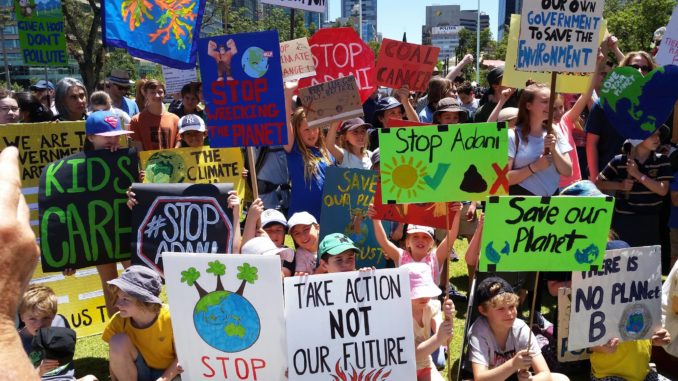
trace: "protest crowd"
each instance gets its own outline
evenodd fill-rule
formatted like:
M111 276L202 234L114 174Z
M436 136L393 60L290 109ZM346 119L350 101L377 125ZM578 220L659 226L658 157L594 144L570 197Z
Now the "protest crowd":
M102 304L93 314L102 321L98 333L108 346L108 369L112 380L248 379L427 380L678 380L678 139L677 68L658 61L657 52L621 52L615 35L603 36L590 55L584 75L513 78L521 63L489 68L484 88L462 73L478 58L468 54L446 73L438 72L430 48L386 39L377 58L363 51L349 72L327 81L333 65L323 67L313 40L277 41L277 32L204 38L197 42L201 76L171 86L161 79L132 79L125 69L113 69L92 94L79 79L38 80L22 93L0 89L0 133L5 148L0 155L0 358L6 380L98 380L77 370L74 353L83 315L62 312L76 297L48 282L74 282L88 273L101 281L89 282ZM469 284L450 279L449 265L465 262ZM345 44L343 27L325 43ZM462 338L463 348L449 348L454 336ZM239 272L232 288L227 272ZM306 54L288 55L286 49L306 50ZM466 320L466 326L454 326L455 316ZM260 341L268 339L269 353L261 349ZM328 320L313 321L320 310Z

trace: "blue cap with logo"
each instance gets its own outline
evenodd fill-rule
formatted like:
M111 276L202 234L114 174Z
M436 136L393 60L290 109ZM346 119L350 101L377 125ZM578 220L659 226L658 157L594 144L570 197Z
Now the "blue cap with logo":
M124 130L122 127L122 123L120 117L114 112L106 110L102 111L95 111L88 116L86 122L86 135L115 136L134 133L132 131Z

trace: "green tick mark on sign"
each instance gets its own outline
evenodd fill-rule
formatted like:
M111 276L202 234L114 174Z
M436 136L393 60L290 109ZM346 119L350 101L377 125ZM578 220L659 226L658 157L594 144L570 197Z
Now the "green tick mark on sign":
M429 187L436 190L441 183L451 164L443 163L439 164L435 173L433 177L426 175L423 179Z

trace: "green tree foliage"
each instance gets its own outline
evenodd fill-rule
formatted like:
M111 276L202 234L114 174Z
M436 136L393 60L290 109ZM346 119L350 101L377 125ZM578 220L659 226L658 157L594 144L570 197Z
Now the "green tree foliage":
M101 10L99 1L95 0L79 1L81 0L62 0L62 6L65 22L65 33L67 41L68 51L77 62L79 66L81 76L86 89L91 93L104 75L103 68L105 58L103 46L101 40Z
M217 278L217 282L216 291L223 291L224 289L221 280L221 276L225 275L226 267L224 264L219 261L208 262L208 268L206 271L216 276Z
M497 42L493 53L487 58L490 58L500 60L505 60L507 48L509 33L509 29L508 25L504 26L504 32L501 41Z
M109 48L106 56L102 70L103 70L103 76L108 76L112 69L120 69L127 70L131 78L135 79L138 78L137 68L137 64L134 59L125 49Z
M676 3L676 0L605 0L604 16L608 23L608 30L619 39L618 44L622 52L626 53L631 51L642 50L649 51L653 36L654 31L658 28L664 26L668 23L672 10Z
M242 280L242 282L240 286L236 292L237 294L242 296L247 283L254 284L258 277L258 269L252 266L248 263L245 263L241 266L236 267L238 270L237 279Z

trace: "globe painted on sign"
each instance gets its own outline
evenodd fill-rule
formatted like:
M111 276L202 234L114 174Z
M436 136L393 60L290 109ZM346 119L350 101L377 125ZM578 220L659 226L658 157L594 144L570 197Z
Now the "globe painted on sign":
M244 72L249 76L253 78L259 78L265 75L268 69L268 59L265 55L265 53L260 47L253 46L246 49L242 57L242 67Z
M196 330L201 338L210 346L221 351L230 353L242 351L253 345L257 340L260 334L260 320L256 311L249 301L240 295L229 291L216 291L203 296L197 303L194 309L193 317Z

